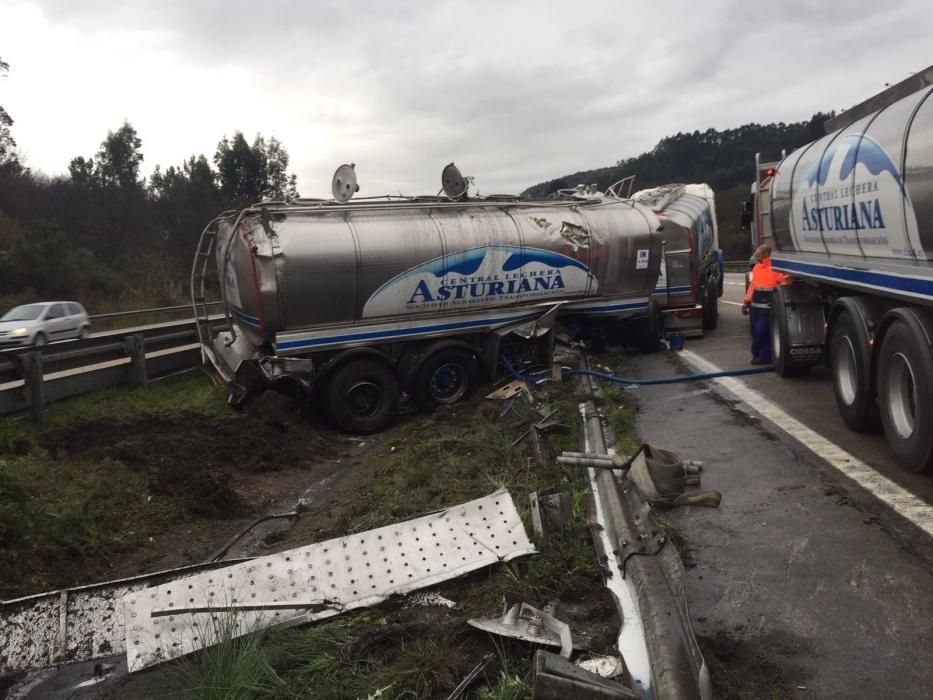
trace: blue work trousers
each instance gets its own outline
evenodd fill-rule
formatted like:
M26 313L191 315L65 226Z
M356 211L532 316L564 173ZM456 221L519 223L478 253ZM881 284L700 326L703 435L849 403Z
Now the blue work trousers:
M754 318L753 337L751 350L753 357L764 361L770 363L772 359L769 318L770 314L766 311L760 311L753 309Z

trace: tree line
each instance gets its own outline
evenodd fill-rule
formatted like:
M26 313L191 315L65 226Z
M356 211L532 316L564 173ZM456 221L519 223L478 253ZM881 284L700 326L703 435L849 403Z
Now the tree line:
M193 154L179 165L155 166L148 179L139 173L144 160L143 143L134 127L128 121L107 133L96 153L72 158L66 174L49 176L31 171L21 160L13 134L14 119L0 105L0 302L0 306L42 298L61 297L78 298L99 309L135 305L179 303L185 299L187 274L200 231L219 212L263 200L289 200L299 197L296 176L288 171L289 155L281 141L257 135L251 144L240 131L219 140L210 161L204 154ZM8 64L0 60L0 75L10 70Z
M572 188L579 184L596 184L602 190L630 175L636 175L634 190L648 188L671 183L707 183L715 190L721 246L728 259L740 259L750 254L748 237L739 226L739 207L742 200L748 198L750 186L754 179L754 156L760 152L764 161L780 159L782 150L791 151L825 135L823 123L835 113L816 113L808 120L787 124L783 122L764 124L752 123L721 131L714 129L677 134L661 139L653 149L637 156L617 161L614 165L578 172L534 185L523 192L525 197L547 197L559 189Z

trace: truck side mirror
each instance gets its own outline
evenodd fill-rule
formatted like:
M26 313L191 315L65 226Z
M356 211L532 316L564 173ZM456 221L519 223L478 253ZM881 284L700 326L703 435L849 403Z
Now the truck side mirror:
M743 200L740 213L740 225L743 231L749 231L752 220L753 211L752 200Z

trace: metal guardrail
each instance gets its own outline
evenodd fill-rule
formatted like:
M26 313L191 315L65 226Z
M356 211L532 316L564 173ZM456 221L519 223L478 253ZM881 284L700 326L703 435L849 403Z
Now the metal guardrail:
M102 388L123 384L145 388L149 379L175 371L201 365L201 355L195 320L187 319L131 329L101 333L83 340L64 341L37 348L18 348L0 352L0 415L29 411L37 422L44 422L46 415L46 407L49 402L78 395Z
M117 320L137 316L155 315L181 312L188 311L192 308L190 304L183 305L133 310L90 315L89 317L92 322ZM203 304L208 307L218 307L222 305L222 301L214 301Z

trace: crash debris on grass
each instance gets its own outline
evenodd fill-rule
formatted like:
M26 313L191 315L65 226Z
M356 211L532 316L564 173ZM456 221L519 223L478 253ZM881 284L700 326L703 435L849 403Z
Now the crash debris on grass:
M195 651L216 641L207 633L220 615L234 614L232 634L237 636L275 625L293 625L327 618L350 610L375 605L389 597L424 588L498 562L504 562L535 552L509 493L502 488L489 496L412 520L263 557L219 570L197 575L126 595L123 600L128 664L130 672Z

